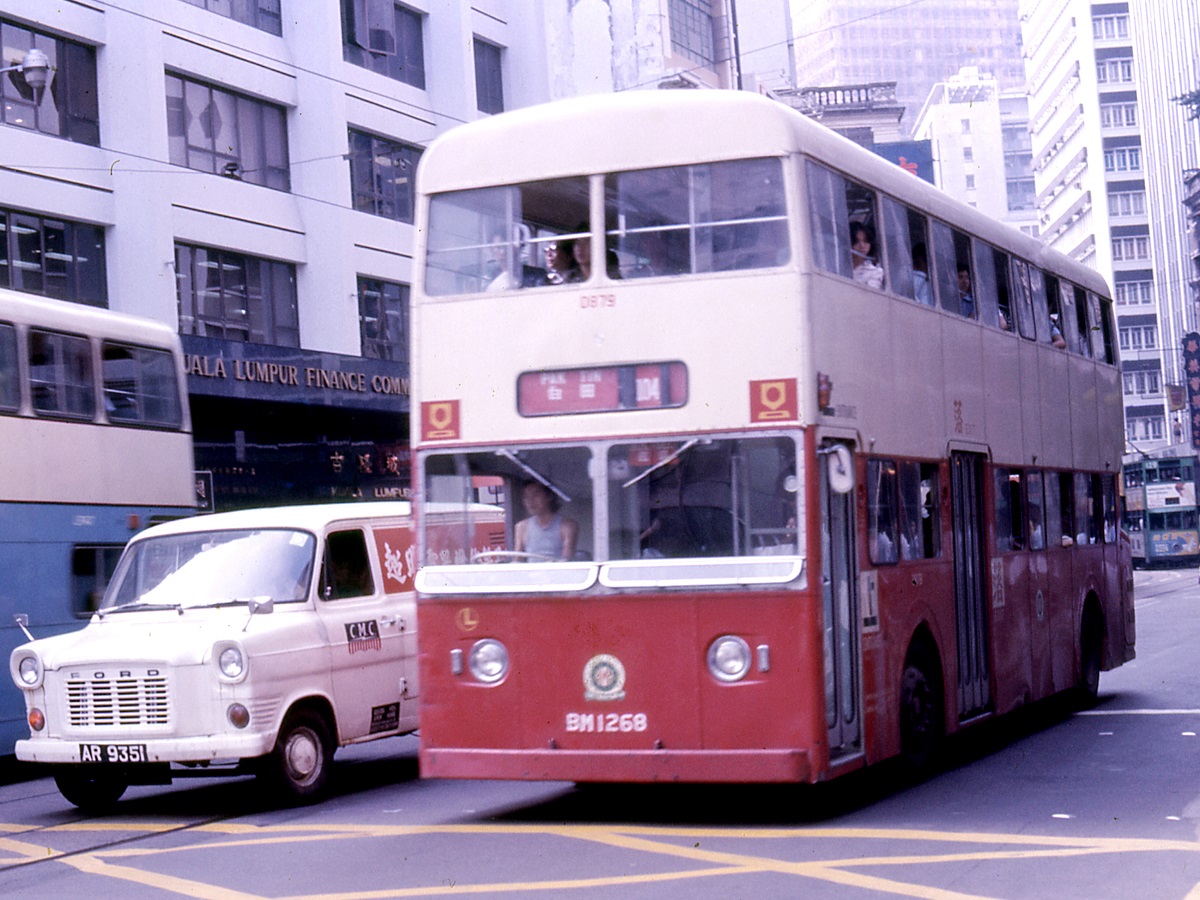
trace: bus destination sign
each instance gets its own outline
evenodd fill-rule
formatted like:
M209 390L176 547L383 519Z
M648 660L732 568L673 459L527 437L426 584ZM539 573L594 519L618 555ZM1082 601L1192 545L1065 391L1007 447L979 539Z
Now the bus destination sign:
M521 373L517 387L519 414L529 417L645 409L663 409L683 406L687 398L687 370L684 362L672 362L611 366L596 368L538 371Z

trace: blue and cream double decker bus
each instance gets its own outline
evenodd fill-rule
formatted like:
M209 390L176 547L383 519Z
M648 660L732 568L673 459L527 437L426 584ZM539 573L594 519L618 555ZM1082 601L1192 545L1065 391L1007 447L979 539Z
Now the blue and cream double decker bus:
M1133 560L1136 565L1196 565L1200 560L1200 510L1197 506L1197 455L1155 457L1148 456L1124 463L1123 470L1125 501L1124 525L1130 536Z

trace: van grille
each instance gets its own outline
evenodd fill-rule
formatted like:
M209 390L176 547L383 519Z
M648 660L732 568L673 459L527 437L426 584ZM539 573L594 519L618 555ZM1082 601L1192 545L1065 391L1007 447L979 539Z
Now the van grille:
M169 690L166 676L159 674L140 676L122 674L117 677L104 677L102 672L90 678L69 678L65 686L68 715L72 727L169 725Z

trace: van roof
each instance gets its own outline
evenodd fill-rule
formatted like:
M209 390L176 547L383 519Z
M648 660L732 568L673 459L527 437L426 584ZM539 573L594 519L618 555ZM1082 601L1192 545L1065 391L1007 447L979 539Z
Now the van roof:
M411 518L411 504L406 501L372 501L326 504L268 507L208 514L178 519L154 526L137 535L136 539L201 531L250 528L295 528L319 532L333 522L389 519L404 520Z

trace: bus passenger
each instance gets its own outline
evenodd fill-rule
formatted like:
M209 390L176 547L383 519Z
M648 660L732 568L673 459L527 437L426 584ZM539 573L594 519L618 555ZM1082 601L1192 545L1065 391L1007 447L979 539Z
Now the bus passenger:
M851 253L853 268L853 279L857 282L876 289L882 289L884 282L884 270L873 260L874 232L869 225L855 222L850 225L851 245Z
M536 481L529 481L522 490L522 502L529 516L517 523L515 530L515 550L539 559L569 560L574 558L579 529L577 522L561 515L559 498L548 486Z
M1060 326L1059 317L1058 313L1050 313L1050 343L1056 348L1061 349L1065 349L1067 345Z
M961 316L974 319L975 313L975 305L973 296L970 269L963 263L958 267L957 274L960 298Z
M551 284L561 284L579 280L577 276L577 268L573 254L573 242L569 240L547 243L546 252L547 280Z

